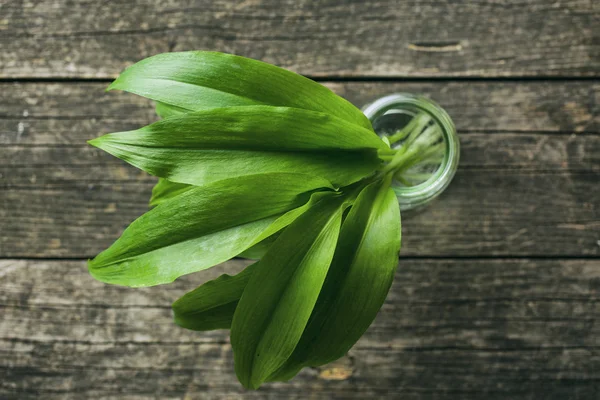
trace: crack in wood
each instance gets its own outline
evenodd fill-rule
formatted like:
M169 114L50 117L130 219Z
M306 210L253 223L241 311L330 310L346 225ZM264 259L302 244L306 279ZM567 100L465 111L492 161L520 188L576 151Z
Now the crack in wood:
M411 50L423 52L455 52L463 50L463 42L459 41L440 42L436 41L424 41L422 42L417 42L409 43L407 47Z

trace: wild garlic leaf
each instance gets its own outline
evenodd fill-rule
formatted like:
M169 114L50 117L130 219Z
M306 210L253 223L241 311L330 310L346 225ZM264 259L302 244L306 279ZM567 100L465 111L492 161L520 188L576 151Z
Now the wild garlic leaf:
M291 379L303 366L319 366L343 357L363 334L372 322L383 304L393 280L398 263L401 235L399 205L388 181L373 182L361 192L343 223L335 255L316 305L304 332L294 352L282 368L270 377L269 381Z
M273 244L276 240L280 234L273 234L272 236L268 237L252 246L244 251L237 255L237 257L250 259L257 260L261 259L268 250Z
M176 182L172 182L160 177L157 183L152 190L152 194L149 203L150 206L155 206L166 200L184 192L192 187L191 185ZM163 103L157 102L156 107L156 114L163 119L172 116L176 116L184 114L188 112L188 110L173 106Z
M168 118L134 131L108 134L88 142L149 173L175 182L200 185L241 175L278 172L300 172L325 178L335 186L345 186L370 174L381 165L376 150L387 146L373 132L323 113L284 107L251 106L202 110L194 113Z
M231 327L231 342L233 347L236 373L241 383L248 388L258 388L269 376L283 365L296 346L308 321L328 270L333 255L339 232L343 210L342 202L339 198L322 200L300 216L283 232L265 255L257 264L237 306Z
M292 223L294 221L300 216L322 201L329 199L332 199L339 196L336 192L330 191L319 191L311 194L309 201L300 206L285 213L273 221L273 223L256 238L253 244L256 244L270 238Z
M162 119L174 116L177 116L188 113L191 111L186 109L159 102L157 101L155 109L156 114Z
M175 322L182 327L195 330L229 329L236 306L248 281L254 265L248 267L235 276L223 275L217 279L206 283L186 294L172 305L175 315ZM280 234L280 230L284 228L320 201L337 196L334 192L316 192L311 195L310 201L301 206L286 213L277 219L259 236L255 238L256 246L262 244L267 248L256 258L261 258Z
M185 192L194 187L194 186L186 184L168 181L168 180L163 178L159 178L158 183L153 187L151 197L149 204L151 206L156 206L163 202L171 199L176 196Z
M254 264L249 266L239 273L233 276L226 274L222 275L216 279L205 283L192 291L185 294L172 305L175 323L183 328L200 331L219 329L230 329L235 309L254 268Z
M223 275L217 279L206 283L186 294L174 303L173 307L176 323L184 328L202 331L216 329L229 329L238 302L248 281L254 266L252 265L236 276ZM320 201L337 195L333 192L317 192L312 194L310 201L303 205L286 213L273 222L255 241L260 241L256 245L246 251L247 252L253 248L261 251L255 258L261 258L280 235L280 231ZM262 244L264 248L258 247Z
M285 213L276 219L258 236L254 240L251 246L236 256L240 257L254 259L260 259L268 250L280 235L281 231L301 215L323 199L335 197L337 193L330 191L322 191L313 193L312 194L309 201L302 205Z
M328 181L319 178L301 174L263 174L233 178L194 188L156 207L133 222L113 245L88 263L90 272L96 279L104 282L130 286L148 286L171 282L179 276L211 267L232 257L274 233L272 224L279 220L278 215L305 204L309 197L309 192L324 188L332 188Z
M151 206L155 206L166 200L176 196L193 187L192 185L169 181L160 177L157 183L152 190L151 198L149 204ZM156 114L163 119L172 116L176 116L184 114L188 112L188 110L173 106L163 103L157 102L156 107Z
M262 105L282 106L324 112L371 130L371 124L360 110L322 85L295 73L264 62L224 53L203 51L166 53L147 58L129 67L111 84L107 90L117 89L127 91L169 105L192 111L208 108L233 106Z

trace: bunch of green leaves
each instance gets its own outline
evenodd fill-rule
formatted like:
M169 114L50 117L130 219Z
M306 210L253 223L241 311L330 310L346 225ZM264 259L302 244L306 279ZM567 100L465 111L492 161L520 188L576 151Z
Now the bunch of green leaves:
M342 357L366 331L386 298L397 264L401 233L398 201L389 186L395 170L385 167L392 149L374 133L369 121L358 109L320 84L286 70L251 59L214 52L165 53L141 61L124 71L108 88L127 91L157 101L156 111L163 120L133 131L108 134L88 142L161 179L152 192L151 210L133 222L113 245L88 263L91 274L102 282L136 287L166 284L183 275L207 269L239 255L259 259L235 276L223 275L187 293L172 305L176 324L194 330L230 329L237 377L246 388L257 388L264 382L290 379L306 366L319 366Z

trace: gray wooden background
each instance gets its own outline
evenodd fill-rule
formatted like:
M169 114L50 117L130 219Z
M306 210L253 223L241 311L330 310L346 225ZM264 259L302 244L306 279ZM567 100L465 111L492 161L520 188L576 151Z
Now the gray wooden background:
M480 0L476 1L378 0L117 0L0 0L0 399L20 399L591 399L600 399L600 247L600 2L593 0ZM108 83L131 63L159 52L208 48L258 58L313 77L359 106L381 95L403 90L428 95L443 105L453 117L461 134L462 161L454 182L435 204L418 214L404 215L402 254L394 286L374 325L343 361L318 369L307 369L288 384L269 384L255 392L244 391L235 380L227 332L195 333L173 326L169 304L190 288L225 271L240 270L247 262L238 260L168 285L138 290L100 284L87 275L85 261L112 243L127 224L144 212L154 179L87 145L85 141L104 133L135 128L154 120L152 103L132 95L103 92Z

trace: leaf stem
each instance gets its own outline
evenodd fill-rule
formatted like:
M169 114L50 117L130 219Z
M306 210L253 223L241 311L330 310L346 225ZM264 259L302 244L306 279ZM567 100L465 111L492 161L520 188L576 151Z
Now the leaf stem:
M396 180L406 186L415 186L405 175L406 171L415 166L421 164L422 166L440 164L443 160L445 148L445 143L440 128L427 113L421 112L414 117L406 126L387 138L386 143L389 142L391 146L401 141L396 148L391 147L389 151L381 149L378 153L380 158L388 163L380 170L379 176L383 176L387 174L393 175ZM426 180L425 174L420 173L419 178Z
M391 145L399 141L404 139L415 132L419 132L417 134L431 121L431 117L425 113L419 113L403 128L388 138Z

